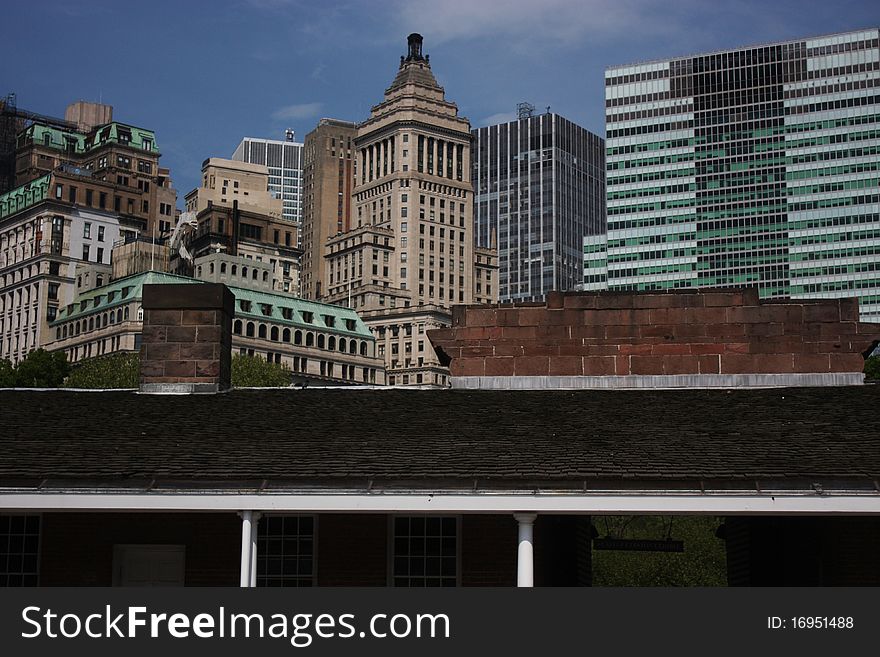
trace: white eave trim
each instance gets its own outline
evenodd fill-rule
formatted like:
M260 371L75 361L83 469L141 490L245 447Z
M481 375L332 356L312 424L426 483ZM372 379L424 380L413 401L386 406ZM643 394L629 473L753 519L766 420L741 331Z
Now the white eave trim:
M880 494L869 492L856 493L726 492L700 493L659 492L559 493L427 493L423 492L341 493L323 494L309 493L163 492L56 492L12 491L0 489L0 512L44 511L233 512L243 510L282 513L499 513L530 512L551 514L724 515L880 515Z

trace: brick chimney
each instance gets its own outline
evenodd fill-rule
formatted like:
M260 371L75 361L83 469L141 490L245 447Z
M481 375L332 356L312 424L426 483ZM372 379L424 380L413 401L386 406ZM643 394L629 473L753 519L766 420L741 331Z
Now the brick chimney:
M234 312L234 296L224 284L174 284L144 285L142 297L143 320L140 373L140 391L150 393L214 393L231 388L231 351L232 319Z

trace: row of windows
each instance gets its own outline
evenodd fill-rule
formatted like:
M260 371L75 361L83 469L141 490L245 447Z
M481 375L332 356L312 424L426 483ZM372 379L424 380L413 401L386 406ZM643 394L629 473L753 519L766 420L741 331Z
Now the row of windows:
M234 334L252 338L267 339L276 342L281 342L336 351L353 355L368 356L368 342L352 338L348 339L343 337L327 336L321 333L316 334L310 331L293 330L249 321L235 320L233 327Z
M427 516L393 516L391 520L391 567L390 578L393 585L407 587L456 586L459 580L459 520L455 517ZM258 586L285 586L298 587L314 585L316 576L316 555L317 524L315 516L293 516L265 515L258 521L257 536L256 571ZM41 530L40 515L0 515L0 587L39 586L39 565Z

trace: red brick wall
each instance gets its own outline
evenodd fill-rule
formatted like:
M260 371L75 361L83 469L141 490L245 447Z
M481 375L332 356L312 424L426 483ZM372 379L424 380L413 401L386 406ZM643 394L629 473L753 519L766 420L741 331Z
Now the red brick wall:
M190 514L46 513L42 519L40 582L42 586L111 586L113 582L113 545L118 544L166 544L185 545L185 582L187 586L236 586L239 582L240 569L241 521L235 513L213 514Z
M386 515L366 515L326 514L319 517L317 527L317 578L319 586L387 586L387 562L388 521Z
M113 582L113 546L119 544L172 544L185 546L185 582L187 586L238 586L240 572L241 520L236 513L199 514L103 513L48 513L43 516L41 542L41 586L110 586ZM388 516L373 514L325 514L317 517L316 564L318 586L386 586L388 582ZM463 586L516 586L517 527L512 515L499 515L463 515L461 522L461 582ZM535 529L535 572L537 585L572 585L583 582L583 564L578 561L578 546L574 531L578 518L539 516Z
M858 322L858 304L856 299L760 301L755 289L641 293L550 293L546 304L507 304L453 307L453 327L427 332L432 343L449 357L451 376L563 376L578 375L775 374L861 372L863 365L862 353L880 334L880 325Z

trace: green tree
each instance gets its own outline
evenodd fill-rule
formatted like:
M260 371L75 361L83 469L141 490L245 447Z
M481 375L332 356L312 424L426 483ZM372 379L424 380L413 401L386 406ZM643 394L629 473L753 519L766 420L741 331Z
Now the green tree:
M70 370L70 366L64 352L49 352L41 348L30 352L25 359L18 363L15 369L15 386L25 388L54 388L61 387Z
M592 520L601 535L613 538L646 539L662 539L667 537L684 542L684 551L680 553L612 550L592 550L593 586L727 586L726 543L714 535L722 519L708 516L614 516L602 517L594 516Z
M11 361L7 359L2 359L0 362L0 388L11 388L15 386L15 372L14 367Z
M232 387L282 387L291 385L291 372L285 364L270 363L259 357L237 354L232 357Z
M865 360L864 370L863 370L868 380L880 381L880 356L873 356Z
M87 359L73 367L65 383L65 387L85 389L126 389L137 388L139 384L139 354L133 353L119 352L105 356Z

